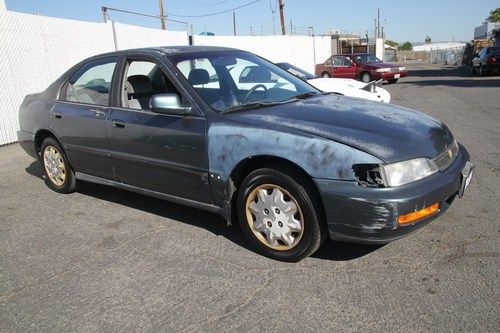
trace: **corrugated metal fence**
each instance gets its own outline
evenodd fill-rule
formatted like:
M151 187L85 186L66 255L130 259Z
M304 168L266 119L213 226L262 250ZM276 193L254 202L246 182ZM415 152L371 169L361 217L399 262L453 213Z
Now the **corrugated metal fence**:
M99 23L78 21L0 10L0 145L17 141L16 132L19 126L18 121L18 109L25 95L41 91L71 66L85 58L97 54L122 49L137 47L159 45L188 45L187 32L169 31L132 26L118 23Z

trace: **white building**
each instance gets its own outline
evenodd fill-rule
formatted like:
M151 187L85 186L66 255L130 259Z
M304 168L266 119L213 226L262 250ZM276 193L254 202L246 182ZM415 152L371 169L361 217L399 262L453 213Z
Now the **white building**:
M423 51L440 50L453 49L458 48L465 47L465 43L459 42L444 42L442 43L432 43L413 46L413 51Z
M500 23L495 23L487 22L482 25L475 28L474 33L474 39L488 39L492 37L492 31L495 29L500 28Z

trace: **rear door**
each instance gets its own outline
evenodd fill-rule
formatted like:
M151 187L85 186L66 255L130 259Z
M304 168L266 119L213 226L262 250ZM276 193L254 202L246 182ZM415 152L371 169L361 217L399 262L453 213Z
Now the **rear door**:
M71 164L75 171L103 178L114 179L114 175L109 155L108 137L106 127L106 120L110 110L109 104L110 100L111 87L115 78L117 65L119 61L118 56L99 59L89 62L76 71L63 86L59 98L51 111L50 118L51 128L61 142Z
M166 67L162 60L148 55L127 56L120 77L120 82L117 86L118 92L109 116L107 125L110 138L110 145L113 167L120 182L137 187L204 203L212 203L213 201L208 181L208 163L206 147L206 119L193 107L191 115L185 116L155 113L149 109L149 102L155 94L172 93L178 94L185 105L190 105L190 101L176 86L166 72Z

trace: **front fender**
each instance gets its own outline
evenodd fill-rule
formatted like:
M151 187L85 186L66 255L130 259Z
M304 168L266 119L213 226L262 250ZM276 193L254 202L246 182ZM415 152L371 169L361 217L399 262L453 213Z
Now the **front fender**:
M208 131L208 148L210 179L214 198L217 203L222 205L228 198L228 182L232 171L238 163L253 156L263 155L280 157L297 165L314 178L340 180L355 180L352 165L358 163L371 163L375 164L382 163L381 160L371 155L341 143L293 130L285 132L267 128L265 129L230 123L232 124L213 124Z

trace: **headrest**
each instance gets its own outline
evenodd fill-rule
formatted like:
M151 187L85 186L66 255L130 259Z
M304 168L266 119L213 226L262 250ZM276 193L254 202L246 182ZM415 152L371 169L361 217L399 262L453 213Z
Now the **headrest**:
M203 69L192 69L189 74L188 77L188 81L193 85L208 84L209 82L209 74L207 70Z
M241 78L245 80L240 80L240 82L243 81L250 83L259 83L270 82L271 78L271 72L268 70L264 68L255 66L256 67L251 67L245 78Z
M130 87L127 87L127 92L130 93L128 94L133 93L137 94L151 92L153 87L152 88L152 83L149 77L145 75L131 75L133 76L129 76L127 80L130 85L132 88L130 91L128 88Z

